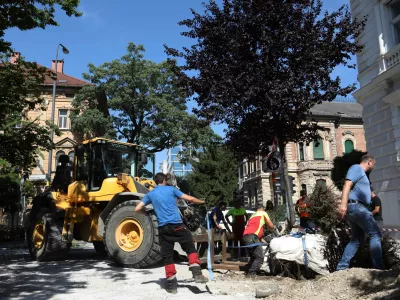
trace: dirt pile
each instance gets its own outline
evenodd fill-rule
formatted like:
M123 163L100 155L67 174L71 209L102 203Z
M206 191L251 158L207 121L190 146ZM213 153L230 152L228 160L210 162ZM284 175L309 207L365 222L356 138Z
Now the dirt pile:
M320 276L313 280L296 280L288 278L269 276L260 276L255 279L249 279L238 273L229 272L223 275L222 273L217 275L218 288L214 289L214 294L228 295L237 294L241 292L251 292L254 298L257 290L272 290L275 292L264 299L284 300L288 299L295 300L318 300L322 299L327 300L368 299L384 299L396 300L400 299L400 268L386 271L353 268L351 269L332 273L327 276Z

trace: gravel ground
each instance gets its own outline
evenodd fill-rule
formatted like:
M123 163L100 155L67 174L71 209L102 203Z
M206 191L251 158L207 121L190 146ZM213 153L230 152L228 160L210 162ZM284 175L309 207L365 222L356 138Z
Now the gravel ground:
M296 281L292 279L272 276L260 276L255 279L247 279L241 272L225 271L214 271L216 280L205 284L197 284L193 282L186 263L177 264L179 286L177 295L170 295L163 290L164 280L164 270L162 266L146 269L135 269L123 268L116 266L105 258L97 255L90 244L71 249L68 261L38 263L31 260L26 249L8 248L0 248L0 299L37 299L41 300L54 299L144 299L148 300L169 299L222 299L255 299L256 290L272 293L265 299L284 300L289 299L300 300L366 299L400 299L400 269L385 271L354 269L338 272L313 280ZM208 276L208 272L204 269L203 274Z

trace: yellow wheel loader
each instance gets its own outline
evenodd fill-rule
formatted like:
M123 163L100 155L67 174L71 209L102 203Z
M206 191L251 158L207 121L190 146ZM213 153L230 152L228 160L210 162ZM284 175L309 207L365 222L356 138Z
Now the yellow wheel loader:
M142 152L137 145L100 138L96 138L84 142L75 148L75 156L73 166L70 170L64 166L57 167L56 175L51 188L33 199L32 208L24 214L29 250L33 259L40 261L53 260L61 260L66 258L73 239L80 241L93 242L96 251L107 253L109 257L120 265L134 267L146 267L161 261L157 222L151 206L147 207L147 214L134 213L134 208L148 191L154 187L155 183L152 179L154 172L154 165L149 171L148 155ZM72 182L62 182L62 175L72 171L73 168Z

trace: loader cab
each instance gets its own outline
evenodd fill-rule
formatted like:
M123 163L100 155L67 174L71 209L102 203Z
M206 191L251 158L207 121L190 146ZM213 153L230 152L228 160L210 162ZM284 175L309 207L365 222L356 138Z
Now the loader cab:
M133 177L139 177L149 179L153 179L155 172L154 154L148 154L142 149L138 145L98 138L83 142L75 148L74 181L82 181L86 182L86 187L87 191L96 191L100 190L104 180L108 178L117 178L119 174L123 173L131 175Z

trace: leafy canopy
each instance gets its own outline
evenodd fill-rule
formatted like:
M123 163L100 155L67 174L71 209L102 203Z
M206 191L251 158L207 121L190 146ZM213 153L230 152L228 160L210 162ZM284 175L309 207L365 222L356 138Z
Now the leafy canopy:
M176 77L171 70L171 66L165 62L157 63L144 59L144 47L130 42L127 48L127 54L120 58L103 64L97 67L89 63L89 73L83 74L84 78L93 84L82 89L73 102L73 106L79 110L71 114L72 130L83 139L99 136L121 139L144 146L151 152L157 152L175 146L180 142L187 147L191 146L197 148L214 136L212 131L206 123L198 120L194 115L190 115L187 111L185 91L176 85Z
M37 110L39 113L47 108L43 105L44 100L41 95L41 89L40 85L44 82L45 75L47 72L45 68L40 67L35 63L26 62L21 58L14 64L7 62L3 57L3 61L0 66L0 121L0 157L6 160L14 166L18 166L23 169L28 170L36 164L36 153L40 150L48 150L52 145L49 136L50 123L40 123L39 117L32 119L27 119L28 111ZM59 134L58 129L55 134Z
M234 201L233 196L238 183L237 172L237 161L233 153L225 146L221 144L214 144L214 145L207 147L204 152L198 154L198 159L191 161L193 169L193 172L187 176L189 188L193 195L199 198L205 198L208 206L215 205L222 200L232 205Z
M331 74L335 67L342 65L352 68L356 67L347 63L351 56L363 48L355 42L364 26L365 21L353 20L346 5L331 13L322 13L322 0L224 0L221 6L212 0L207 3L203 15L192 10L192 19L183 20L178 24L188 28L182 35L194 40L193 46L179 50L166 47L166 53L175 58L183 58L186 64L179 66L176 60L169 60L182 85L188 93L193 95L199 106L196 113L207 121L225 122L228 126L227 139L236 151L243 156L257 155L259 151L266 152L274 137L278 137L280 144L284 145L292 141L309 141L317 137L319 128L315 122L306 120L306 116L314 105L323 101L332 101L338 96L344 96L355 89L355 85L341 86L340 77L333 78Z
M75 16L77 17L83 14L77 11L80 0L8 0L6 1L1 1L0 8L0 52L4 53L12 51L10 42L6 41L2 38L5 34L5 31L10 28L17 28L21 30L29 30L37 28L45 29L48 25L57 26L59 25L55 19L56 5L60 6L63 11L69 16Z

